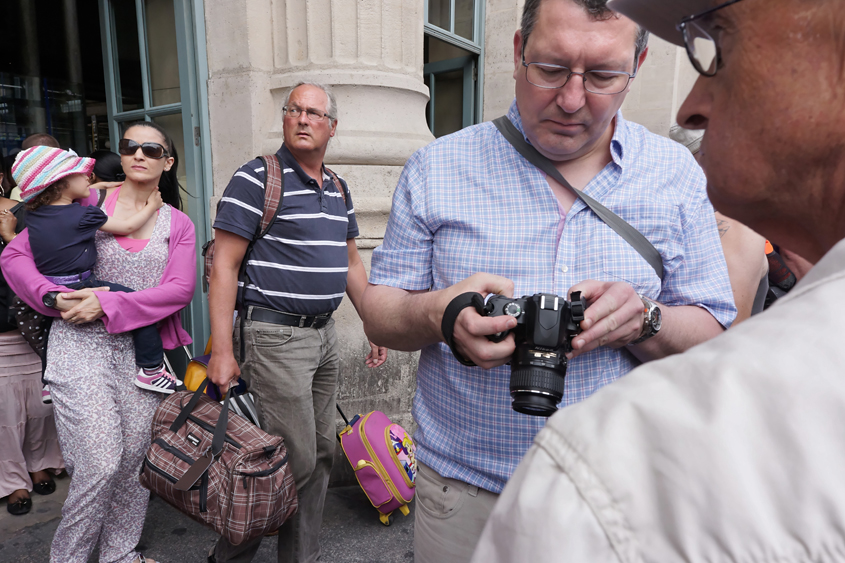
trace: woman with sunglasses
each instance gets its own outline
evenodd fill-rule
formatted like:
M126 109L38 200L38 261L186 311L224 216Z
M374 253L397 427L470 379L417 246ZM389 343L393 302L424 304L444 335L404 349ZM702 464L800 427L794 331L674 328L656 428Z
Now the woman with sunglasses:
M137 373L132 337L129 330L156 323L165 349L192 342L180 325L179 313L190 301L194 293L196 260L194 228L188 217L179 211L180 201L176 176L177 157L170 137L154 123L142 122L128 128L118 147L126 181L109 191L102 208L111 219L126 220L143 207L157 188L166 204L130 235L118 236L98 231L95 237L98 258L91 275L136 289L131 293L86 289L60 294L67 289L44 278L35 267L27 233L19 234L0 259L0 265L17 294L44 314L61 315L63 321L53 323L48 350L61 350L61 354L48 354L47 381L51 386L59 439L72 480L63 515L51 547L51 562L85 561L98 544L101 559L123 563L148 561L135 551L143 526L149 494L136 479L150 440L151 419L162 395L143 391L134 383ZM84 203L97 202L94 193Z

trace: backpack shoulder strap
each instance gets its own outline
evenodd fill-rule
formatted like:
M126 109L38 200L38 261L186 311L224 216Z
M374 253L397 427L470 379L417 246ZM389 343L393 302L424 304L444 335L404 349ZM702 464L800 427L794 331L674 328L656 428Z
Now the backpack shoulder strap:
M564 178L551 161L540 153L535 148L525 141L524 137L505 115L494 120L494 124L507 141L528 161L574 193L578 198L579 196L593 212L633 247L651 266L662 281L664 272L662 258L659 252L648 239L634 227L591 197L575 188Z
M277 155L264 155L257 158L264 164L265 173L264 184L264 206L261 221L254 237L249 243L240 267L238 278L240 282L237 292L236 301L238 305L243 304L243 296L245 288L249 285L250 281L246 268L249 258L255 243L269 232L273 225L281 207L284 195L284 177L282 163Z
M329 168L324 166L326 171L332 178L334 183L341 195L343 199L344 203L346 203L346 195L344 190L336 174Z
M261 238L267 234L272 226L281 207L284 195L284 177L282 164L277 155L264 155L258 157L264 165L265 172L264 187L265 192L263 213L260 225L254 240Z

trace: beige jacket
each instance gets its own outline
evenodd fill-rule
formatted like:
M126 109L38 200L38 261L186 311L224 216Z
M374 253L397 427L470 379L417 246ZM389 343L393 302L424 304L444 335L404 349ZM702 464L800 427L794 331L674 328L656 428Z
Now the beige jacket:
M581 403L561 410L548 421L502 494L479 543L473 561L479 563L512 562L814 562L845 561L845 244L843 240L784 298L769 310L684 354L646 364Z

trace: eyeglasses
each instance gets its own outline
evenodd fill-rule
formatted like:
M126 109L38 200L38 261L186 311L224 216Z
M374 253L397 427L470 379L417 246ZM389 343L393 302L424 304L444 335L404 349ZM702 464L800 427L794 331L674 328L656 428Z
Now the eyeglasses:
M285 114L297 119L302 113L305 113L307 119L312 122L321 122L330 117L329 114L313 109L302 109L295 106L284 106L283 111Z
M633 75L623 71L601 70L593 70L582 72L576 72L564 66L536 62L526 63L524 53L525 41L523 38L522 51L522 65L526 67L526 78L532 85L546 89L559 89L564 87L573 75L578 75L582 77L585 90L590 93L604 95L612 95L621 93L626 89L631 79L635 77L637 72L636 63Z
M122 139L119 141L118 150L119 154L126 156L134 156L140 147L146 157L154 159L160 159L170 156L167 150L161 144L149 142L140 144L131 139Z
M676 27L682 34L688 57L695 68L701 75L709 77L715 76L721 63L721 53L718 41L719 37L715 30L706 30L704 18L719 10L736 3L742 0L730 0L706 11L683 18Z

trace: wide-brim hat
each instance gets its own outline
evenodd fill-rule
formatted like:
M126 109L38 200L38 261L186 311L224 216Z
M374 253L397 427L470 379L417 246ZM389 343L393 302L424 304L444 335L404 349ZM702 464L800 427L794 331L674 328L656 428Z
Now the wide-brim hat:
M21 191L21 200L25 202L30 200L51 185L68 176L78 174L90 175L96 162L92 159L78 156L73 150L64 150L56 148L43 146L35 146L23 151L18 154L12 167L12 175Z
M683 37L677 26L682 19L688 16L697 14L715 6L714 0L609 0L608 4L609 8L628 17L647 30L657 36L678 46L684 46Z

